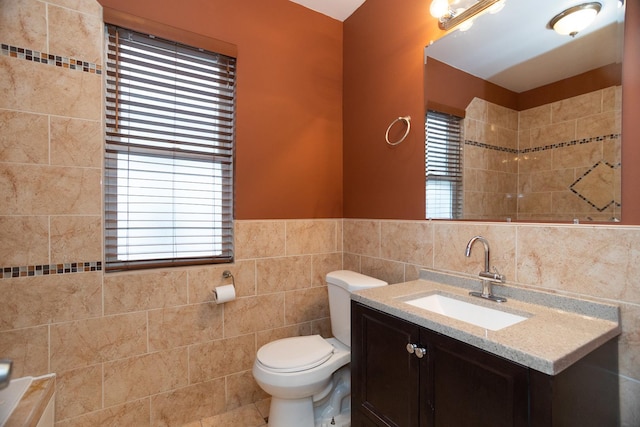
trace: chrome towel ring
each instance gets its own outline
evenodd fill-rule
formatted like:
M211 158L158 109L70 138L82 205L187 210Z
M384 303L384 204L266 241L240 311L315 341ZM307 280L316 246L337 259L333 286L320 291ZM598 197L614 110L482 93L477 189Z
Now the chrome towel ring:
M405 140L410 131L411 127L411 116L402 116L404 117L399 117L392 122L387 129L385 136L386 141L388 145L394 146L399 144ZM389 142L389 133L391 129L395 123L400 122L398 121L402 121L406 123L406 130L404 134L398 141L394 142Z

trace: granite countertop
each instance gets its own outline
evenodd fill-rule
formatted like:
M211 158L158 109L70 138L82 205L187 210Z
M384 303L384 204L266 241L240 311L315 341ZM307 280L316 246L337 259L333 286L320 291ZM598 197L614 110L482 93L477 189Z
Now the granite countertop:
M36 427L48 404L53 395L55 387L55 375L51 374L45 376L34 378L32 382L15 409L7 421L4 427Z
M434 272L430 270L422 270L418 280L358 291L352 294L352 300L471 345L546 374L556 375L621 332L618 305L567 297L562 295L506 285L494 285L493 294L508 297L508 302L498 303L467 295L470 290L481 291L480 279ZM461 300L527 317L524 321L497 331L490 330L407 304L402 301L435 293L447 294Z

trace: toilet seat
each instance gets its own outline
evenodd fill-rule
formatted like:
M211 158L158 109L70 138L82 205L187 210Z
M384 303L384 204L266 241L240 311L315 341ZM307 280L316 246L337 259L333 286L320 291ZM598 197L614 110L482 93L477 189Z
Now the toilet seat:
M303 336L287 338L274 341L264 345L257 351L257 360L264 366L273 372L288 373L298 372L308 370L318 366L326 362L332 355L335 349L332 345L319 335L312 335L308 336Z

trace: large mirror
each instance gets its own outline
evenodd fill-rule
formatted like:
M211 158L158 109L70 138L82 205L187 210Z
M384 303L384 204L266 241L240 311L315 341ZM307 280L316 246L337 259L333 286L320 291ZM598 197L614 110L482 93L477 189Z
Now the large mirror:
M547 25L554 16L571 7L584 3L579 0L507 0L502 10L494 14L486 13L476 17L468 30L453 29L425 48L425 96L427 109L462 117L462 206L461 219L492 220L615 222L621 218L621 79L624 20L624 4L618 0L599 0L601 10L592 24L574 36L558 34Z

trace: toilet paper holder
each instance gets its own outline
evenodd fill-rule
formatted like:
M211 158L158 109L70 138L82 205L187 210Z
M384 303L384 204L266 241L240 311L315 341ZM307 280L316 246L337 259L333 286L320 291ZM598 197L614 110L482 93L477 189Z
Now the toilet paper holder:
M222 277L226 279L231 278L232 280L232 284L235 288L235 279L233 275L229 270L224 270L222 274Z
M232 278L232 284L222 285L216 287L212 291L213 295L213 299L216 304L222 304L231 301L235 300L236 296L235 287L235 279L233 275L229 270L225 270L222 275L224 279Z

